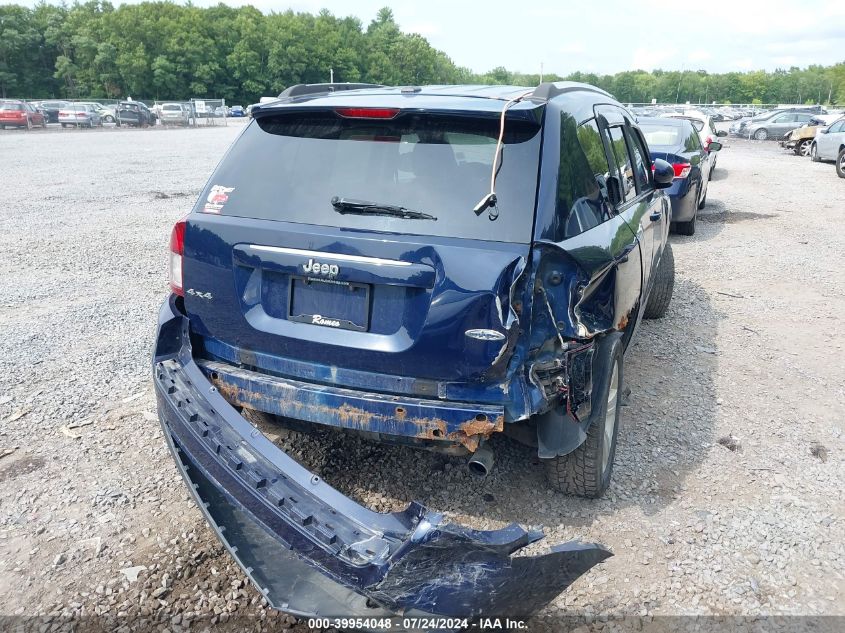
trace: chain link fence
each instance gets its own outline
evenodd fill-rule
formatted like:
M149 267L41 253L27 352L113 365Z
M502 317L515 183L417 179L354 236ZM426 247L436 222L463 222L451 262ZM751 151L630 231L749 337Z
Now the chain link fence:
M40 109L45 115L48 123L59 123L59 111L73 105L89 105L95 110L104 125L139 127L161 126L178 127L226 126L230 117L231 109L223 98L192 98L185 100L111 99L32 99L8 97L3 101L21 100L30 103ZM242 116L243 108L236 110L236 116Z

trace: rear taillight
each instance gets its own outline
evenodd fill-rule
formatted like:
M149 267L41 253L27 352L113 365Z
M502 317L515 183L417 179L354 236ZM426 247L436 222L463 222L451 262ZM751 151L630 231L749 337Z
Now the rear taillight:
M335 112L342 117L351 118L386 119L392 119L401 111L397 108L377 108L345 107L343 108L336 108Z
M184 296L183 279L183 273L184 237L187 219L183 218L176 223L173 227L170 240L169 255L169 284L172 292L180 296Z
M675 178L683 178L687 177L691 169L691 165L688 163L673 163L674 175Z

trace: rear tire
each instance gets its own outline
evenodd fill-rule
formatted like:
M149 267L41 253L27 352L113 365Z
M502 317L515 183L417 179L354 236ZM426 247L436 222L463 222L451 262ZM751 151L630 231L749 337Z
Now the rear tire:
M662 257L657 269L653 274L655 275L654 283L643 314L644 318L648 319L663 318L672 298L675 275L674 259L671 244L667 243Z
M845 178L845 147L839 151L836 163L836 171L837 175L841 178Z
M609 355L610 364L603 376L601 384L595 384L600 391L599 409L592 412L593 421L587 431L587 438L578 448L566 455L544 460L548 482L554 490L570 495L591 498L601 497L609 486L617 442L621 399L623 391L623 349L621 337L616 337L610 344L614 346Z
M33 129L33 124L31 119L29 118L27 118L26 124L26 128L29 132L30 131Z
M691 236L695 234L696 215L692 220L685 222L676 222L674 226L674 232L680 235Z
M753 138L756 140L763 141L768 139L768 133L765 128L761 128L754 132Z
M817 151L817 146L815 142L813 142L810 149L810 157L812 162L820 162Z
M707 195L707 190L706 192L705 190L704 195L698 203L697 207L700 211L702 208L703 210L706 205Z

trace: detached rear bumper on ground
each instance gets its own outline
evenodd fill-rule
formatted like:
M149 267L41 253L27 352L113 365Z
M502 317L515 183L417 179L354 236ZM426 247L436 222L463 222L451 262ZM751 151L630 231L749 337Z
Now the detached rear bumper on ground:
M526 618L540 609L589 569L611 555L600 545L569 542L539 556L511 556L523 547L542 538L542 531L527 531L514 524L496 531L478 531L445 522L443 516L415 502L402 512L387 514L374 513L344 496L282 452L249 423L219 393L192 358L188 322L172 298L162 306L153 362L159 415L168 445L201 510L218 536L272 606L300 616L334 616L439 615L471 618L498 614Z

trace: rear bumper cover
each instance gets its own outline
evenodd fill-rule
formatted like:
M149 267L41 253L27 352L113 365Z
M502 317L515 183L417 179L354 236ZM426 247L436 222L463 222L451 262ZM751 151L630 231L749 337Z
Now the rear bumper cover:
M234 558L273 607L300 616L350 616L429 615L470 618L493 615L528 617L538 611L586 571L612 554L600 545L572 542L552 547L548 553L536 556L511 556L523 547L542 538L541 530L526 531L514 524L500 530L478 531L445 522L443 516L413 502L402 512L387 514L372 512L344 496L288 456L253 427L222 397L192 358L187 319L176 309L172 298L162 306L153 361L154 380L161 426L177 465L205 517Z

